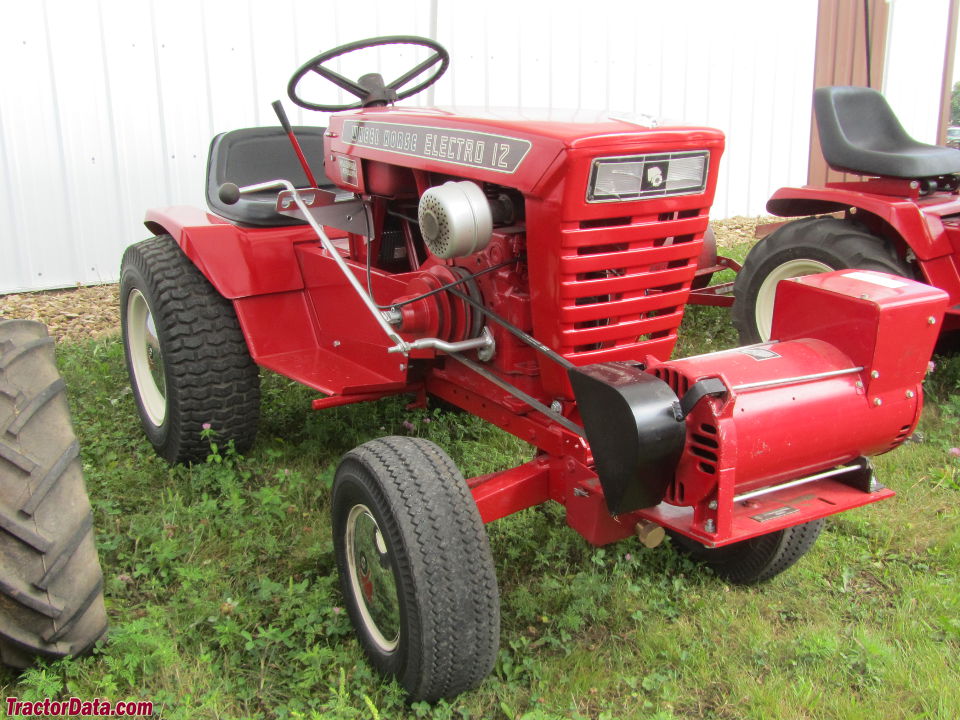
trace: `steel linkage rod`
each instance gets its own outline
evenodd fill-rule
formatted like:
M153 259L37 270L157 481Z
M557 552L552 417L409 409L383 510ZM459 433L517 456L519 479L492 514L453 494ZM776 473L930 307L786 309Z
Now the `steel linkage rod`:
M581 437L586 437L584 428L578 425L535 398L526 393L510 383L500 378L482 366L456 352L452 352L448 355L507 392L521 400L567 429Z

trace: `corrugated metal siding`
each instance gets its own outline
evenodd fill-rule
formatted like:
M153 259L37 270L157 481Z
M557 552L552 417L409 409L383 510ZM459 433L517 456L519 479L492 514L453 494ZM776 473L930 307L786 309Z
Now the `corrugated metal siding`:
M863 3L844 0L819 0L818 34L814 78L815 87L842 85L868 86L877 89L882 88L886 42L888 34L889 0L871 0ZM854 181L857 177L829 169L822 154L818 130L814 121L812 128L808 175L808 184L819 185L827 182ZM867 27L869 23L869 53L867 39ZM870 57L869 68L867 62L868 53Z
M641 113L720 128L727 134L728 147L713 215L762 214L768 194L781 185L804 182L806 176L817 10L815 0L776 4L765 0L653 2L581 2L526 3L507 0L489 0L482 5L441 3L437 34L453 55L450 81L442 83L435 92L436 103L494 107L606 109L614 113Z
M435 89L436 104L604 110L616 113L645 113L718 127L729 136L714 215L757 214L773 189L805 178L817 2L770 3L765 0L648 2L510 2L460 3L449 0L300 1L203 0L47 0L19 4L0 26L0 132L0 293L115 280L122 248L145 235L141 220L146 207L180 204L202 205L206 152L211 136L226 129L275 122L268 103L284 95L288 77L299 64L323 49L364 37L389 34L429 35L434 22L439 40L452 52L452 70ZM296 123L323 124L323 115L295 111L290 117Z

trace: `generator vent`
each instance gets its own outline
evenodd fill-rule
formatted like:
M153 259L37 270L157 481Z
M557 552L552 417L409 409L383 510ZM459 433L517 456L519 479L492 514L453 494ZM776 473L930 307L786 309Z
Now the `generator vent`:
M688 424L684 452L686 466L697 476L704 478L705 482L694 482L689 487L676 477L667 489L665 501L680 506L695 502L700 498L687 497L692 493L699 496L703 487L712 486L718 472L721 451L718 427L714 424L705 421L695 413L687 419ZM675 394L682 399L692 384L687 376L669 365L662 365L652 369L653 374L668 384Z
M896 436L891 442L890 447L892 449L897 447L905 441L909 435L912 425L904 425Z
M719 443L715 427L702 422L699 427L689 436L688 445L689 452L698 458L697 467L703 472L709 474L715 474L717 470Z

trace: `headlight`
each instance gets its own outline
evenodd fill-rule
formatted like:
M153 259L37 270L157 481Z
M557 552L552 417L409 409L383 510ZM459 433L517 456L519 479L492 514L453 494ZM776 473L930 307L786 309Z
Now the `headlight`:
M586 199L590 203L635 200L647 198L701 193L705 189L708 171L709 155L707 151L664 153L632 156L598 158L593 161Z

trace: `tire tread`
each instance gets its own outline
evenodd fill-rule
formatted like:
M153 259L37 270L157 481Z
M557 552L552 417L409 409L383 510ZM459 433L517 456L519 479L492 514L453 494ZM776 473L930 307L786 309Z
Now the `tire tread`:
M367 442L346 455L345 462L356 461L383 480L382 499L394 510L403 536L418 538L404 548L416 589L408 600L418 605L424 641L415 660L428 660L429 666L410 663L400 680L413 700L434 700L453 697L480 684L494 666L499 646L499 594L487 536L471 493L452 460L436 445L420 438L388 437Z
M93 539L92 513L83 480L78 445L74 436L63 382L54 362L53 341L39 322L0 319L0 384L5 389L0 397L0 519L0 660L22 668L36 656L59 657L85 651L106 632L106 615L102 594L103 580Z
M910 278L914 274L906 261L900 258L893 244L873 234L860 224L827 216L820 216L791 221L774 231L751 248L735 281L732 319L742 344L752 344L762 341L754 319L757 295L764 280L775 267L788 260L804 258L816 259L836 269L852 268L884 272Z
M805 523L718 548L707 548L697 542L678 534L671 534L675 544L680 550L708 566L720 577L734 584L747 585L760 583L770 579L791 567L810 549L820 534L824 524L823 518Z
M124 285L137 275L147 287L136 287L148 297L162 341L164 361L173 371L167 373L168 430L162 439L150 438L158 453L172 464L203 461L209 452L209 442L200 435L204 424L209 423L222 445L232 440L237 451L244 453L253 445L259 420L260 390L259 370L252 360L232 304L215 289L169 235L160 235L127 247L121 263L121 311L125 315L127 294L123 292ZM147 425L144 412L139 408L142 421Z

